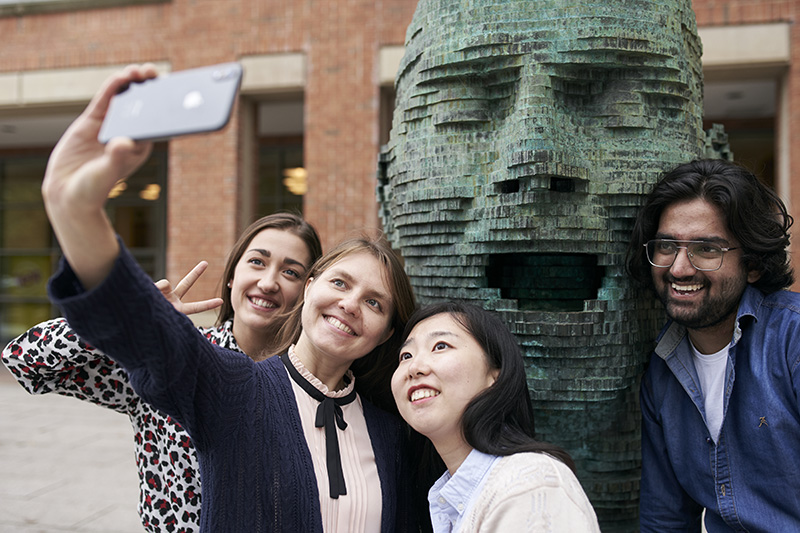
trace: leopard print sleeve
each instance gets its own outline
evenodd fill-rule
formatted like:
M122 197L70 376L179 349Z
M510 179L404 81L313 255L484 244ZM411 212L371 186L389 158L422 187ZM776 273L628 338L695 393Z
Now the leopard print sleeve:
M130 413L140 400L130 385L126 372L105 354L80 339L62 317L38 324L8 344L0 357L6 366L26 391L32 394L54 393L73 397L124 413Z

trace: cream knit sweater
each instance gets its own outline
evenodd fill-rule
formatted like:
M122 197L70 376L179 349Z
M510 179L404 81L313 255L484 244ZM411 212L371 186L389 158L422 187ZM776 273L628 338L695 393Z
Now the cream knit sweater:
M534 532L539 533L599 533L600 531L593 508L575 476L567 466L547 455L539 453L520 453L501 458L492 469L480 493L475 499L463 520L459 533L481 532L512 533Z

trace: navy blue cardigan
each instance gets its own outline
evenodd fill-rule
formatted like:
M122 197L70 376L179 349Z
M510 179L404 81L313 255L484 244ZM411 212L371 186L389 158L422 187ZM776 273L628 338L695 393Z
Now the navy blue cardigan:
M86 293L65 261L49 283L50 295L79 336L106 352L128 371L133 388L145 401L175 418L191 435L198 453L202 485L201 532L322 532L320 501L311 457L303 432L292 387L282 362L276 356L258 363L208 342L195 328L192 322L164 299L124 246L109 277L93 290ZM383 499L381 532L416 530L410 511L408 474L401 421L361 399L380 478Z

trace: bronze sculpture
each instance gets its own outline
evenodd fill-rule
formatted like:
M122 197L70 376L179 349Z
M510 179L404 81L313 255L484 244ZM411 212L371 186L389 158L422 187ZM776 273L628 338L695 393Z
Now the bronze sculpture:
M638 381L663 316L651 298L632 289L624 269L624 256L632 221L642 197L663 170L703 155L701 46L690 0L420 0L406 38L406 52L396 79L397 96L390 141L382 153L378 192L385 231L402 255L420 302L462 298L500 312L525 349L539 438L564 446L575 457L581 479L605 531L634 531L638 526L639 432Z

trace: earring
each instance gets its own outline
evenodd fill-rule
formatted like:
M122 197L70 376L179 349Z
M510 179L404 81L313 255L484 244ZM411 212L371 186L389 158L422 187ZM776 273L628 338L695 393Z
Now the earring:
M228 282L227 285L227 286L229 289L232 288L232 280Z

